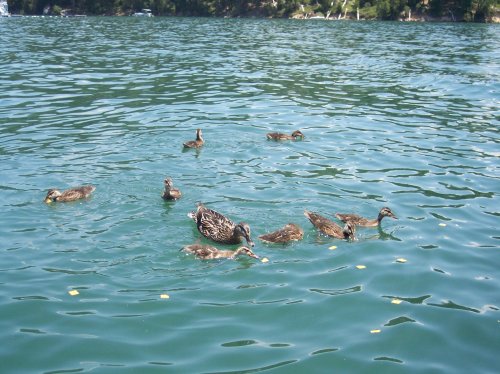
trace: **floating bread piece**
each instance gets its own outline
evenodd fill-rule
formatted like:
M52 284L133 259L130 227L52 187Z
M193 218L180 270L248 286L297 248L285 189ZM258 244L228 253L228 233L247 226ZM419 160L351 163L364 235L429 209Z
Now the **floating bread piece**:
M439 223L439 226L444 227L448 226L445 224L447 223Z
M375 334L379 333L382 331L379 329L374 329L370 331L370 333Z
M79 292L76 290L71 290L67 292L70 294L68 295L74 296L79 295Z
M161 294L160 297L162 299L168 299L171 297L167 294Z
M406 263L407 261L407 259L403 258L398 258L397 257L396 262L401 263Z
M361 270L362 269L366 269L366 266L364 265L357 265L356 268Z
M398 299L394 299L390 302L393 304L394 304L398 305L402 303L402 300Z
M262 261L260 262L265 263L269 262L269 259L265 257L260 260Z
M327 249L332 250L338 249L337 248L337 246L333 245L334 246L331 246Z

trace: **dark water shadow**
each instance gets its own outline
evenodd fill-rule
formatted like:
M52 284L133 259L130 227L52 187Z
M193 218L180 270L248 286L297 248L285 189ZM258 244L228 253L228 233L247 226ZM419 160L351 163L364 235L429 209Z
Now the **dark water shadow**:
M299 361L297 360L289 360L285 361L259 368L247 369L232 371L227 371L207 372L203 374L244 374L255 373L270 370L287 365L297 362Z

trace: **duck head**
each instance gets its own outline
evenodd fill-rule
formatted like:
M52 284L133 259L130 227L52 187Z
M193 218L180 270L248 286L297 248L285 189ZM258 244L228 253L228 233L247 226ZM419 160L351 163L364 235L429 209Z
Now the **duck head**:
M291 135L292 137L297 138L297 137L304 138L304 134L299 130L294 131Z
M164 185L166 189L171 189L173 187L173 183L171 178L170 177L166 177L164 181Z
M248 224L243 222L240 222L240 223L236 225L235 230L238 234L240 236L244 237L247 242L249 246L254 247L255 245L250 236L250 228Z
M398 219L397 218L391 210L391 209L387 207L383 207L380 211L379 213L380 219L387 216L388 217L390 217L394 219Z
M230 257L233 258L233 259L240 254L249 256L250 257L258 259L260 257L254 253L250 248L243 246L241 247L239 247L235 252L233 256Z
M354 241L355 239L356 225L350 221L348 221L345 225L343 229L344 237L345 239L352 240Z
M44 200L45 203L50 203L56 201L57 197L58 197L62 195L60 191L56 189L49 189L46 196Z
M199 127L196 131L196 140L203 140L202 135L202 131Z

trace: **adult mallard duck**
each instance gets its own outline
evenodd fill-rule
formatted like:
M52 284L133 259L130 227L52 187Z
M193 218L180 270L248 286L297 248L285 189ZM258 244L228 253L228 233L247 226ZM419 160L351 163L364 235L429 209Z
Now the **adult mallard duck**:
M316 213L305 210L304 214L310 221L315 227L323 233L329 236L340 239L348 239L355 240L355 231L356 229L353 223L348 221L343 228L338 225L330 220Z
M270 243L286 243L290 241L295 241L302 240L303 236L303 230L297 225L293 223L288 223L282 228L276 231L263 235L259 236L259 239L265 242Z
M248 224L243 222L236 224L228 218L221 214L213 210L207 208L202 204L198 204L197 210L187 215L195 221L199 232L206 237L216 242L227 244L241 244L243 237L247 242L253 248L254 244L250 236L250 228Z
M387 207L383 207L380 211L376 219L368 219L358 215L354 214L346 214L336 213L335 216L340 220L344 222L351 222L357 226L370 227L375 227L379 225L384 217L390 217L394 219L398 219L391 210L391 209Z
M166 200L176 200L180 198L182 194L180 190L176 188L173 187L173 183L171 178L167 177L164 181L164 191L162 195L162 198Z
M208 245L196 244L184 246L181 250L188 253L194 254L197 258L204 259L211 259L226 258L233 259L239 255L246 255L250 257L258 259L259 258L250 248L243 246L240 247L234 251L228 250L220 250L215 247Z
M74 201L80 199L89 197L91 193L95 190L95 186L87 185L66 190L61 193L58 189L49 189L45 198L45 203L58 202L67 202Z
M280 141L283 140L296 140L299 138L303 139L304 137L303 133L299 130L296 130L290 135L285 134L277 132L271 133L266 134L267 139L270 140Z
M201 129L197 129L196 132L196 140L184 142L183 145L186 148L198 148L202 147L204 143L204 139L202 137L202 131Z

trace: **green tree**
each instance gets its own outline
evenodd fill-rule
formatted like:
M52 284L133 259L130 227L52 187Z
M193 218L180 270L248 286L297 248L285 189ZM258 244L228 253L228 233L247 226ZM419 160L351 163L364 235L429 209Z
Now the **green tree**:
M493 0L478 0L475 2L475 6L474 21L479 22L485 22L491 15L493 11L493 9L495 5L495 1Z
M318 0L319 8L318 10L322 12L322 13L326 15L327 14L335 11L337 1L335 0Z
M378 18L384 20L396 20L403 16L405 12L405 7L407 7L407 0L380 0L376 3L377 15Z
M381 19L390 19L390 0L379 0L376 4L377 13L377 17Z

